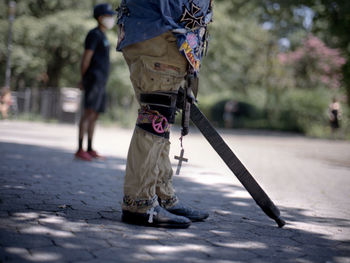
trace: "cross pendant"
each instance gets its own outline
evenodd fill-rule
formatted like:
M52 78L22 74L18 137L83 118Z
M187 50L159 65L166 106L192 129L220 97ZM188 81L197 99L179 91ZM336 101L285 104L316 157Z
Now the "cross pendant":
M176 172L176 175L179 175L183 160L184 162L188 162L188 159L183 157L184 155L184 149L181 149L181 151L180 156L175 156L174 158L177 160L179 160Z
M153 206L152 208L150 208L147 212L147 213L149 216L148 222L151 223L153 223L153 216L156 215L157 215L157 213L154 208Z

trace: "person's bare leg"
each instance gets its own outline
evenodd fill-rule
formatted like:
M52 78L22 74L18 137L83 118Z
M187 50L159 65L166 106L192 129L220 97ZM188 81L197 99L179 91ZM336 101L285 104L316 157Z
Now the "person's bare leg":
M82 144L84 136L87 131L87 124L90 114L91 110L87 109L85 109L83 114L80 119L79 126L79 133L78 137L79 141L79 145L78 150L82 149Z
M1 114L3 119L7 119L8 117L8 109L9 109L8 105L4 104L5 105L0 105Z
M83 140L88 128L89 120L90 119L93 112L93 111L89 109L85 109L79 123L79 133L78 137L79 141L78 151L75 153L75 157L86 161L91 161L92 157L88 153L83 150Z
M97 112L93 111L91 111L90 115L89 115L87 131L88 135L88 147L87 151L92 151L92 142L94 134L96 124L99 114Z

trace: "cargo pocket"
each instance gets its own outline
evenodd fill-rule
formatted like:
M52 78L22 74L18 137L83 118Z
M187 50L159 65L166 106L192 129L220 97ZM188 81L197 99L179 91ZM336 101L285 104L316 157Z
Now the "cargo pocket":
M157 61L156 58L150 58L144 57L140 60L142 61L141 78L141 83L140 87L143 92L164 91L175 91L178 89L182 82L186 73L185 70L178 65L172 65L161 61Z

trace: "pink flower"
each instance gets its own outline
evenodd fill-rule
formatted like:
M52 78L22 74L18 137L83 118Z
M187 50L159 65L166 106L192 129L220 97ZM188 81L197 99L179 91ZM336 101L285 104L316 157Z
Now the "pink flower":
M293 67L297 78L303 78L311 81L308 86L317 86L318 84L322 84L332 88L340 88L342 77L341 67L346 63L346 59L343 57L338 49L334 49L327 47L325 43L311 33L303 42L301 46L294 51L286 53L281 53L277 56L280 62L285 65L289 65Z

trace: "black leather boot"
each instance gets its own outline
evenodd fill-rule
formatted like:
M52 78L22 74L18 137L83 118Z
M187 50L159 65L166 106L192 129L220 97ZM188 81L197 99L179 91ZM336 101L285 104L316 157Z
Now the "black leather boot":
M173 214L186 217L190 219L192 221L202 221L207 218L208 218L209 214L207 212L201 211L194 209L191 207L184 204L179 201L173 206L169 208L166 208L166 210Z
M187 228L191 225L191 221L187 218L182 216L178 216L171 213L166 210L160 206L155 207L150 209L145 213L138 213L132 212L125 210L122 211L122 221L126 223L139 225L156 227L173 228Z

